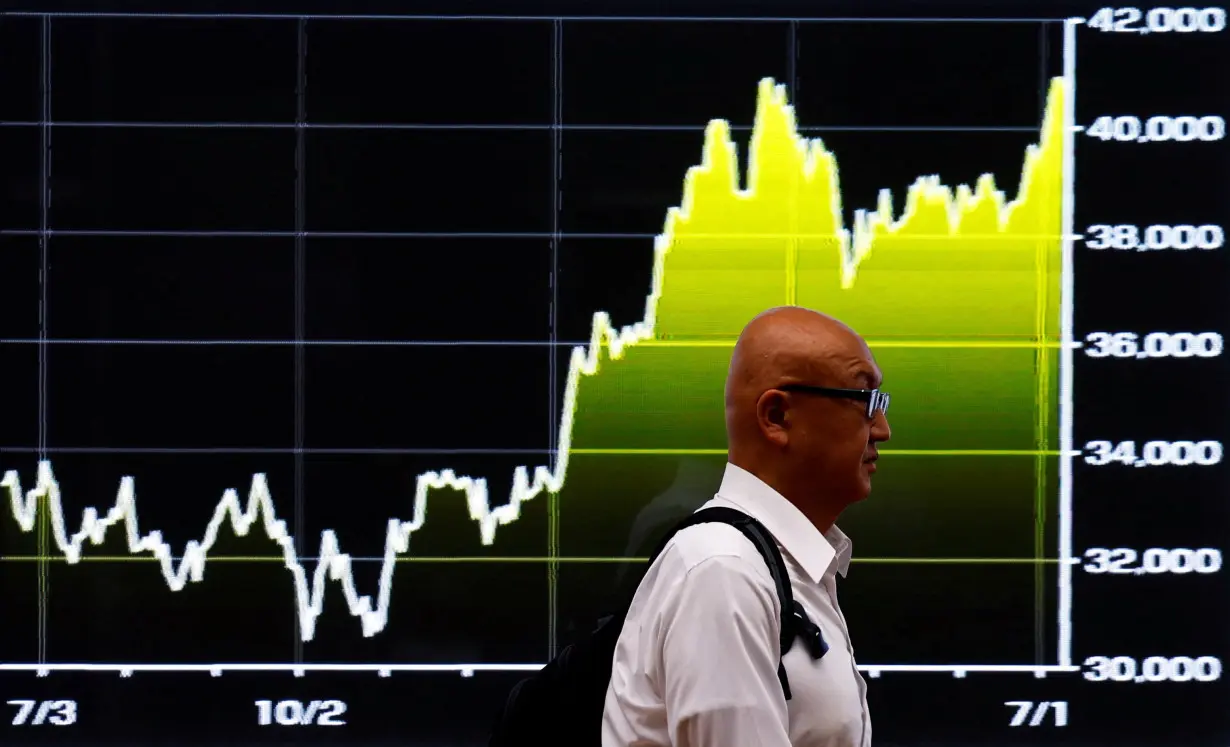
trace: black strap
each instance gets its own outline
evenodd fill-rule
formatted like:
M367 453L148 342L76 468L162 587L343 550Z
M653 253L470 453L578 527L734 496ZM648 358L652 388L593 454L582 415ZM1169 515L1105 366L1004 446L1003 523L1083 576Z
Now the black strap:
M717 522L727 524L736 528L753 543L767 565L776 588L781 608L780 649L782 657L790 650L796 637L802 637L812 659L819 659L829 650L821 630L810 620L802 606L793 597L790 581L781 553L773 536L760 522L739 510L727 507L716 506L697 511L681 522L661 541L650 559L650 565L659 556L675 533L694 525ZM778 677L787 700L792 698L783 660L779 660Z

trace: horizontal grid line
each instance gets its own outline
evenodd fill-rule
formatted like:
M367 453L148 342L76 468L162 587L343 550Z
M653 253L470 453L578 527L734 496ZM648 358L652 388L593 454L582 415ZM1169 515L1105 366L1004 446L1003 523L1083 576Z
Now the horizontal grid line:
M376 663L259 663L246 662L197 664L191 663L58 663L0 663L0 672L9 671L35 672L39 674L54 672L115 672L124 675L135 672L205 672L216 676L226 671L269 672L369 672L383 675L395 672L453 672L467 677L479 672L530 672L540 670L546 663L510 663L498 664L476 663L434 664ZM935 673L949 673L956 677L962 677L969 673L1008 673L1029 674L1038 677L1053 673L1077 673L1081 667L1071 665L995 664L860 664L857 668L875 678L886 672Z
M520 449L478 448L427 448L423 447L355 448L307 447L300 449L288 447L162 447L48 446L42 452L67 454L253 454L384 455L547 455L559 453L557 449L532 448ZM1061 452L1052 450L1042 451L1030 449L881 449L877 453L884 456L1060 456ZM568 452L573 455L678 456L715 456L728 454L725 448L695 449L571 448ZM0 453L25 454L40 453L40 448L27 446L0 446Z
M585 341L513 340L296 340L154 339L62 338L58 339L19 338L0 338L0 345L104 345L127 346L240 346L395 347L583 347L591 344ZM1059 348L1063 346L1062 342L1047 340L971 340L949 339L927 340L881 340L871 339L866 341L871 348L953 349L1024 349ZM737 341L733 339L672 340L647 340L636 343L636 348L733 348ZM610 347L610 341L603 339L599 344L604 347ZM1073 348L1082 348L1083 343L1072 343Z
M9 11L0 14L17 17L83 18L182 19L211 20L271 20L280 21L303 20L341 21L345 20L398 21L457 21L576 22L644 22L799 23L1051 23L1063 22L1064 18L994 17L873 17L849 16L817 17L763 16L692 16L670 15L655 16L635 15L624 16L612 15L556 15L552 16L475 14L471 15L427 14L331 14L219 13L96 12L61 12Z
M453 131L596 131L625 132L629 131L666 132L704 132L708 125L567 124L490 124L468 123L445 124L441 123L294 123L260 122L161 122L126 121L111 122L63 121L42 122L34 121L2 121L0 127L55 127L111 129L200 129L253 130L276 129ZM935 125L902 126L854 125L814 125L798 127L799 132L805 134L815 132L897 132L908 133L931 132L1007 132L1038 133L1038 126L957 126ZM731 131L750 132L754 128L750 125L730 125Z
M238 230L164 230L160 229L138 230L76 229L0 229L0 235L26 236L125 237L280 238L451 238L534 239L653 239L663 235L659 233L574 232L552 232L542 231L528 232L506 231L480 232L448 231L334 231ZM1046 240L1081 239L1083 235L1004 233L973 234L961 233L911 234L891 237L903 241L923 240L950 241L956 239L968 240L1017 242L1025 240ZM711 234L697 233L686 233L687 239L837 239L833 233L771 233L767 232L747 233L724 232ZM951 251L951 247L936 247L936 250Z
M289 347L336 346L439 347L539 347L547 346L570 347L589 345L586 341L548 341L542 340L510 341L457 340L248 340L121 339L86 338L74 339L0 338L0 345L53 344L68 345L201 346L285 346Z
M306 447L301 449L290 447L117 447L95 446L49 446L44 449L24 446L0 446L0 454L35 454L39 453L58 454L143 454L192 455L209 454L232 455L292 455L297 454L320 455L469 455L516 456L546 455L557 453L555 449L534 448L516 449L492 448L417 448L413 447L359 448Z
M883 456L1029 456L1061 456L1060 451L1029 449L878 449L877 453ZM674 449L664 448L660 449L648 448L573 448L568 451L574 455L721 455L727 454L727 449Z
M556 562L580 564L640 564L649 562L649 557L560 557L506 556L495 557L475 556L440 557L398 557L393 560L399 563L543 563ZM1053 565L1063 562L1058 558L939 558L877 557L873 558L852 558L850 563L863 564L1007 565ZM286 558L282 556L210 556L207 562L270 563L286 563ZM158 558L141 555L119 556L92 556L83 554L78 562L159 562ZM64 556L10 555L0 557L0 562L12 563L39 562L68 562ZM387 558L371 556L365 557L347 556L351 562L385 562ZM299 562L320 563L321 559L317 557L299 557ZM1069 559L1068 564L1082 564L1082 559ZM182 563L183 557L171 557L172 562Z
M139 238L144 237L255 238L294 238L302 236L308 238L453 238L512 239L551 239L558 235L547 231L528 232L506 231L477 232L461 231L338 231L244 230L140 229L127 230L87 229L0 229L0 235L28 236L111 237ZM608 239L653 239L659 234L650 233L581 232L558 234L559 238Z

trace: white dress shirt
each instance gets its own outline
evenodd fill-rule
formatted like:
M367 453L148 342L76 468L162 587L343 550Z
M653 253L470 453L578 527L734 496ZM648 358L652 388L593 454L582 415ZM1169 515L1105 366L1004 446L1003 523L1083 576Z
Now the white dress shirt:
M602 731L602 747L869 747L872 735L864 680L857 670L846 623L837 602L835 574L847 575L851 541L835 526L824 535L790 502L747 471L728 464L718 494L702 507L731 506L759 520L777 540L790 576L793 594L813 622L821 628L830 650L819 660L812 660L801 639L796 641L784 659L793 699L786 701L778 676L780 604L770 572L754 545L738 529L718 522L693 526L676 534L647 572L637 590L617 644L605 704Z

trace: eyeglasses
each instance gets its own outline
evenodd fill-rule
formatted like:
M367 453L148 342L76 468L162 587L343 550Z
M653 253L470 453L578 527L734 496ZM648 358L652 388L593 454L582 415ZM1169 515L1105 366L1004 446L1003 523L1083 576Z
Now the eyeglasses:
M886 413L890 400L890 395L878 389L860 389L836 388L802 384L787 384L776 388L783 391L790 391L807 393L836 398L847 398L867 402L867 419L873 419L877 410Z

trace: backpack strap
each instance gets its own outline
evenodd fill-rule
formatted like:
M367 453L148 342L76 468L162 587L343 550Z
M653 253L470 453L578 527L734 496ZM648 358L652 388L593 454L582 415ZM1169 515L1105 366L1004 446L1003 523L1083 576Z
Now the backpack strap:
M812 659L819 659L827 652L828 646L819 627L810 620L802 606L793 597L789 576L775 538L761 523L745 513L729 507L717 506L697 511L674 527L661 541L650 559L650 565L659 556L676 532L700 524L717 522L733 526L752 542L766 564L775 585L781 608L780 635L780 649L782 657L791 649L796 638L802 638ZM779 659L778 676L787 701L792 697L783 661Z

